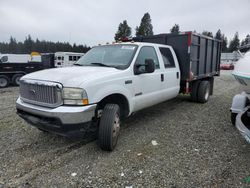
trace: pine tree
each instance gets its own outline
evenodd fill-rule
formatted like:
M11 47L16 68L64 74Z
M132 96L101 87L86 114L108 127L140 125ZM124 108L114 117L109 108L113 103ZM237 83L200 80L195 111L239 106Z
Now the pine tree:
M228 50L227 46L228 44L227 36L226 38L224 34L221 36L222 43L221 44L221 51L223 52L227 52Z
M180 28L178 24L175 24L170 30L171 33L176 33L177 35L180 31Z
M248 45L249 44L250 46L250 35L248 35L250 34L246 35L245 40L244 38L241 42L241 45L240 46Z
M126 20L123 21L123 22L119 24L118 29L115 35L114 39L117 41L122 38L129 37L127 38L131 37L131 27L128 26L130 25L128 25Z
M203 35L210 37L214 37L213 36L212 32L208 31L203 31L202 34Z
M16 39L11 36L10 38L9 47L9 52L11 53L15 53L17 50L17 44Z
M149 13L145 13L141 20L140 26L138 27L137 25L136 30L136 36L149 36L153 35L153 27L151 21L152 21L150 17L150 14Z
M220 29L216 32L215 37L215 39L222 40L222 34Z
M231 52L235 51L239 48L240 42L238 34L238 32L236 32L233 39L230 41L228 51Z
M28 35L25 40L24 42L25 52L27 53L31 53L32 51L33 46L34 42L31 37L32 36Z

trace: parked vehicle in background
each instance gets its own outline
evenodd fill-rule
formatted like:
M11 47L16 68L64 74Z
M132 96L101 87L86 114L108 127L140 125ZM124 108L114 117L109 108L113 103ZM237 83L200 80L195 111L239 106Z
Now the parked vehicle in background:
M245 53L244 57L239 60L236 64L233 73L232 73L236 80L241 84L242 88L242 93L235 95L232 102L231 111L231 121L234 126L235 124L237 128L249 144L250 142L250 51L246 52L248 53ZM250 46L249 44L248 50L250 50Z
M56 52L55 55L55 67L60 67L71 66L79 60L84 54L84 53L67 52Z
M72 67L46 70L26 75L20 79L20 96L16 102L17 114L32 125L36 126L38 129L55 133L66 136L72 136L74 133L91 134L98 131L98 136L100 147L104 150L112 151L116 145L119 133L121 120L140 110L175 97L180 93L191 94L191 99L197 102L204 103L208 101L209 97L213 92L214 76L218 76L220 72L220 54L221 44L218 40L189 32L178 34L165 34L148 37L135 38L134 41L94 47L89 51Z
M234 68L234 63L230 62L232 63L222 63L221 61L220 68L222 70L233 70Z
M41 62L41 55L39 54L34 55L30 54L0 54L0 57L1 63L27 63L31 61L34 62Z
M44 55L40 55L40 62L35 60L39 60L39 57L34 59L34 61L32 61L22 62L21 60L16 62L10 62L6 61L2 62L2 61L5 57L4 55L0 60L0 88L6 87L10 85L10 84L18 86L20 78L26 74L40 70L48 68L52 68L54 65L54 55L52 54L42 54Z

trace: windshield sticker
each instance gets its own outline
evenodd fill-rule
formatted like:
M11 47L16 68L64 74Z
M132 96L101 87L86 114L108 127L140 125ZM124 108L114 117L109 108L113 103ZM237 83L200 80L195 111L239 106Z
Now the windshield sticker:
M135 48L135 46L129 46L125 45L127 46L122 46L121 49L132 50L136 49Z

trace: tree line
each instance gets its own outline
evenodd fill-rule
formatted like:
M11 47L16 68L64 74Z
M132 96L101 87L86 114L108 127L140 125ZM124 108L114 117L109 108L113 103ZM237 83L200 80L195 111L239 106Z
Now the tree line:
M29 35L25 38L24 42L17 42L15 38L11 37L9 42L0 42L0 53L7 53L26 54L30 54L31 52L48 53L54 53L59 51L70 52L75 52L84 53L86 52L91 48L85 45L78 45L74 44L72 45L67 42L54 42L42 40L40 41L39 39L33 40L31 36Z
M235 33L233 39L232 39L228 41L228 38L222 33L220 29L217 31L214 36L213 33L209 31L203 31L201 34L217 39L222 41L222 52L232 52L236 50L241 46L243 46L247 44L250 44L250 37L249 33L240 43L239 35L238 32ZM141 20L141 21L140 25L136 27L135 32L136 37L140 36L149 36L153 35L153 27L151 18L149 13L145 13ZM121 40L123 38L131 38L132 36L132 30L130 26L128 25L127 20L125 20L119 24L118 29L115 35L114 39L117 41ZM169 30L171 34L172 33L179 33L180 31L180 27L177 23Z

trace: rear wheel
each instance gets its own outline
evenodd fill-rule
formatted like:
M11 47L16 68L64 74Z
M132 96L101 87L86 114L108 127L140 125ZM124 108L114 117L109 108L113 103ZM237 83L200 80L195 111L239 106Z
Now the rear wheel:
M199 84L197 96L197 101L201 103L206 103L208 101L210 94L210 85L209 81L203 81Z
M198 89L199 87L200 81L196 81L192 83L191 99L193 102L197 102Z
M17 86L21 85L20 84L20 78L24 75L22 74L15 74L12 78L12 83Z
M233 113L232 111L231 116L231 122L235 127L236 121L236 119L237 113Z
M9 78L6 76L0 76L0 88L3 88L8 86L9 84Z
M102 115L100 120L99 129L99 138L98 138L101 149L108 151L112 151L115 147L117 143L118 138L120 129L120 109L119 105L115 104L106 104L103 110Z

